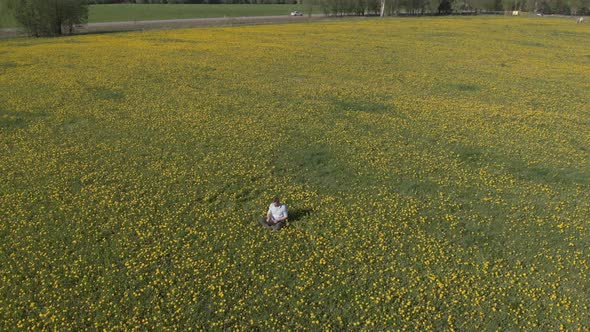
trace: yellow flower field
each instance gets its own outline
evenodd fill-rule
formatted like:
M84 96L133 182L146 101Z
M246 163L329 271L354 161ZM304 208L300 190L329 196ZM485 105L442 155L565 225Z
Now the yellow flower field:
M106 34L32 40L0 40L0 330L400 330L413 331L466 330L588 330L590 323L590 43L590 26L552 18L472 17L344 20L332 22ZM276 194L289 206L289 226L277 233L256 224Z

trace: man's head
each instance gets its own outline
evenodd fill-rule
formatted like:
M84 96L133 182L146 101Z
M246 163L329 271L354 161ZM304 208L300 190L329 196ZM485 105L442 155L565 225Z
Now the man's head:
M280 200L278 196L275 196L273 199L273 204L278 207L279 205L280 207Z

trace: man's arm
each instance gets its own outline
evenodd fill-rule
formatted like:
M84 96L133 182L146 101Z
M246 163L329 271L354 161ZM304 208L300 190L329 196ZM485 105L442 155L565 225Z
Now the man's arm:
M275 224L276 223L280 222L288 218L288 214L287 207L285 204L284 206L282 215L283 216L275 220Z

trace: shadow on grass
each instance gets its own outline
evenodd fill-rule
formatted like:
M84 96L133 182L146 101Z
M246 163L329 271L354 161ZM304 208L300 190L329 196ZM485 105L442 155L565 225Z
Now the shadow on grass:
M298 208L294 209L289 209L288 215L290 216L288 218L289 224L294 224L300 221L311 214L313 210L310 208Z
M13 129L24 128L28 126L31 122L39 118L47 116L41 112L36 112L8 111L0 108L0 128Z

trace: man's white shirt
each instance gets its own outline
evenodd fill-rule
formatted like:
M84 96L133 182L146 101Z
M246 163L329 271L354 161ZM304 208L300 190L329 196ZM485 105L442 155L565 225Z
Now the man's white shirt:
M274 203L271 203L269 208L268 213L271 213L273 220L276 220L283 217L288 217L288 213L286 204L281 204L277 207Z

